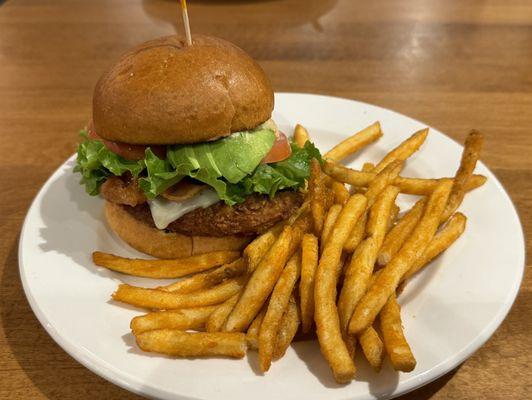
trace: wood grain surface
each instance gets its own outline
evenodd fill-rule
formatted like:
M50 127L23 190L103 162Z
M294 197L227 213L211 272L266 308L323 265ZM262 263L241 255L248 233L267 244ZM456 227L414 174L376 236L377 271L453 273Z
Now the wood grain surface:
M258 60L270 76L275 90L320 93L352 98L387 107L423 121L461 141L471 127L481 130L487 136L483 159L504 184L518 208L527 238L527 250L531 250L532 214L532 2L528 0L407 0L367 0L271 0L267 1L189 0L192 31L220 36L236 43ZM76 131L86 123L91 111L92 88L101 72L126 49L140 42L181 29L176 2L159 0L35 1L11 0L0 5L0 399L133 399L139 397L108 383L77 363L55 344L36 320L24 296L18 274L17 245L22 222L31 201L45 180L76 149ZM459 368L403 398L408 399L525 399L532 393L531 353L532 347L532 277L527 268L520 293L510 314L492 338Z

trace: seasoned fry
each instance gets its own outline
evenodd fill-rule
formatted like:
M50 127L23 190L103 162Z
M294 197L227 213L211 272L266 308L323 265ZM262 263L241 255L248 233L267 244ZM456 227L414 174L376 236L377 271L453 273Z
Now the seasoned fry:
M483 141L483 135L479 132L474 130L469 133L466 139L464 148L461 159L460 165L456 173L453 183L453 187L445 210L442 216L442 222L446 221L458 208L463 200L466 190L466 185L469 181L472 175L480 155Z
M319 163L316 159L313 159L311 163L311 174L308 183L308 194L310 197L310 206L315 234L320 235L324 221L326 209L326 190L322 175L321 167Z
M402 281L405 281L418 272L422 268L429 263L440 254L452 245L461 235L464 232L467 220L466 216L458 212L452 216L444 227L438 232L435 235L423 253L422 256L417 259L405 275L403 276Z
M386 265L399 250L410 235L421 218L425 209L426 199L422 198L402 217L386 236L379 252L378 258L377 260L379 265Z
M235 358L244 358L247 348L245 334L241 333L229 333L225 332L211 333L191 333L173 329L162 329L143 332L136 336L138 346L144 351L160 353L178 357L225 356Z
M349 325L349 334L358 334L371 325L389 297L394 292L402 277L414 263L417 255L424 251L437 230L442 213L447 201L452 185L451 181L445 181L439 184L429 199L423 216L410 237L392 260L387 265L357 305Z
M303 333L307 333L310 331L314 317L314 293L315 275L318 264L318 239L312 234L304 234L301 244L301 274L299 290L300 290L300 301L302 328Z
M367 201L367 209L369 209L375 202L378 196L386 187L392 183L405 164L401 161L393 161L381 172L380 172L370 184L365 194ZM344 246L344 250L347 252L353 252L362 240L364 238L367 219L367 210L365 215L357 221L357 223Z
M332 149L324 155L324 158L333 160L340 161L379 139L382 135L381 127L379 122L376 122L346 139L338 144Z
M365 196L356 193L348 201L343 208L336 222L319 262L316 274L314 295L315 299L315 319L320 347L332 370L336 380L340 383L347 382L354 378L355 371L355 365L342 338L338 313L335 302L336 298L336 286L340 272L339 268L343 247L355 223L365 210L367 201Z
M259 366L262 372L266 372L270 367L281 320L286 309L292 292L296 283L299 278L301 269L301 257L298 251L290 258L274 288L269 301L266 313L261 325L259 333Z
M150 260L142 259L130 259L102 252L97 251L93 253L93 262L97 265L119 272L135 276L155 278L179 278L194 273L200 272L220 265L234 261L240 257L239 252L233 251L220 251L171 260L167 259Z
M273 360L277 360L283 357L297 332L300 321L298 308L295 300L292 295L285 312L281 321L277 337L276 344L273 354Z
M387 232L389 232L394 226L400 211L400 208L396 205L394 204L392 207L389 218L388 223Z
M284 225L278 224L264 233L259 236L250 243L246 247L243 252L243 256L247 264L248 272L253 272L269 249L273 244L279 235Z
M375 167L372 172L378 173L385 169L389 164L393 162L398 160L403 161L410 157L412 154L418 150L425 140L428 134L429 129L425 128L416 132L402 143L387 154Z
M339 214L342 209L342 205L338 204L334 204L328 211L325 220L324 225L322 230L321 239L322 246L324 246L337 219Z
M285 265L289 255L292 238L292 228L286 225L278 238L268 251L251 276L240 297L236 305L227 319L225 329L230 332L243 331L247 328L260 309L271 292Z
M355 251L348 266L344 272L344 279L338 302L338 310L343 337L348 343L347 334L347 328L355 307L366 291L370 281L378 252L384 238L391 209L398 194L398 189L394 186L388 186L378 198L371 210L367 226L368 238L361 243Z
M240 258L235 261L212 270L196 274L190 277L166 286L159 287L156 289L177 293L189 293L211 287L221 283L225 280L239 276L245 273L247 269L246 264L242 258Z
M373 163L369 162L365 162L362 167L362 171L367 172L372 172L375 167L375 165Z
M259 333L262 322L266 312L267 302L261 310L254 319L247 330L246 337L247 342L250 349L258 350L259 345L258 342Z
M124 284L119 285L118 290L111 296L114 300L133 305L150 309L176 309L206 306L221 303L240 291L244 285L244 281L243 277L230 279L211 288L191 293L174 293L161 290L137 287Z
M306 142L309 141L309 135L307 129L302 126L302 125L298 124L295 126L294 133L294 142L299 146L297 147L303 148Z
M189 308L172 311L161 311L153 312L140 316L134 317L129 326L135 335L146 331L165 328L169 329L190 330L202 330L208 318L216 308L216 306L207 306L203 307Z
M416 366L416 362L409 345L404 335L400 313L400 307L397 302L396 295L392 294L387 301L380 313L380 324L383 337L384 345L388 354L393 367L396 371L408 372L412 371Z
M374 328L371 326L366 329L359 335L358 339L364 354L369 363L376 372L380 372L384 358L384 346L382 341L380 337Z
M373 172L366 172L354 170L330 161L325 161L323 165L324 172L336 180L357 187L367 187L375 178L376 174ZM398 176L392 184L399 187L401 193L416 195L430 195L442 180L452 180L452 178L426 179L422 178L407 178ZM482 175L473 175L466 185L466 191L470 191L481 186L486 182L487 178Z
M343 205L346 203L350 196L349 192L343 183L337 181L333 181L331 187L332 190L334 195L334 203L337 204Z
M236 293L215 309L211 314L207 320L205 326L206 332L218 332L222 331L222 329L229 314L230 314L237 302L239 297L239 293Z

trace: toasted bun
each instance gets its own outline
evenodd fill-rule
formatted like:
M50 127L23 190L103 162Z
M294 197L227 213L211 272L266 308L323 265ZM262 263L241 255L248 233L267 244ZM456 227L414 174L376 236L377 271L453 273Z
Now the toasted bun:
M104 139L135 144L178 144L201 142L218 138L234 132L253 128L270 118L273 108L273 93L269 80L259 65L241 49L224 40L208 36L194 35L192 46L186 46L184 39L178 36L167 36L143 43L122 56L119 61L103 74L95 88L93 100L93 121L96 132Z
M215 251L226 250L240 250L243 246L249 242L249 238L233 236L221 237L190 236L174 233L166 233L150 226L136 219L130 214L120 205L105 201L105 212L106 218L111 229L118 234L121 239L137 250L158 258L178 258L187 256Z

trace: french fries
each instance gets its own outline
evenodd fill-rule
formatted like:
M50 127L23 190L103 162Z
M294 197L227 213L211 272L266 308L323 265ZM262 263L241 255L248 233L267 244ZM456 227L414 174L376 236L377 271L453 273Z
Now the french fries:
M453 244L461 235L464 232L467 220L466 216L458 212L453 215L442 229L438 232L435 235L423 253L421 257L417 258L406 274L403 276L402 281L405 281L415 274L422 268Z
M94 264L135 276L159 278L185 278L171 284L151 289L121 284L112 296L114 300L151 310L132 319L130 326L140 349L178 357L225 357L242 358L248 349L258 350L259 369L268 372L273 361L283 356L301 327L301 334L311 333L314 322L320 349L339 384L353 380L356 370L354 355L358 344L371 367L378 373L387 355L395 371L409 372L415 368L416 361L403 332L398 297L409 279L454 243L465 230L467 218L457 210L467 192L485 183L486 177L474 174L482 143L482 135L474 130L468 135L455 177L433 178L411 178L399 176L406 160L419 149L427 137L428 129L419 130L389 152L376 164L366 162L360 172L337 163L383 136L378 122L340 143L325 155L323 165L313 158L306 188L300 189L305 196L303 204L287 218L254 239L241 251L220 251L173 260L149 260L129 259L100 252L93 252ZM399 208L394 202L400 193L423 196L398 220ZM308 131L298 124L294 131L294 141L302 148L309 139Z
M177 293L189 293L214 286L222 282L227 279L239 276L245 273L247 269L246 263L244 261L242 257L231 263L222 266L215 269L200 273L194 275L166 286L159 287L156 289Z
M297 332L300 322L299 311L294 297L292 296L289 302L280 324L275 348L273 354L273 360L277 360L283 357L285 353L295 336Z
M229 333L225 332L211 333L191 333L173 329L161 329L143 332L135 336L138 345L143 351L160 353L178 357L189 357L222 356L236 358L243 358L247 350L247 346L245 334L241 333Z
M364 211L367 203L366 197L355 193L344 206L331 233L330 239L326 244L317 268L314 294L315 304L315 319L319 343L323 354L329 363L335 378L340 383L344 383L353 379L355 372L355 365L342 338L338 313L335 302L336 298L336 287L340 271L339 266L344 244L357 221Z
M125 284L121 284L112 296L114 300L139 307L151 309L162 309L166 310L206 306L221 303L240 291L244 285L244 281L243 277L230 279L211 288L191 293L174 293L157 289L151 289L132 286Z
M349 192L343 183L337 181L333 181L331 187L332 192L333 190L335 204L343 205L346 203L350 196Z
M222 331L222 329L229 314L230 314L237 302L239 297L239 293L237 293L215 308L206 321L205 326L205 330L208 332L218 332Z
M422 198L402 217L386 236L378 255L378 265L386 265L399 250L412 232L422 216L425 208L426 199Z
M360 171L355 170L330 161L325 161L323 165L323 169L326 174L339 181L357 187L366 187L376 178L376 173ZM451 180L454 178L440 178L436 179L414 178L407 178L399 176L395 178L392 184L399 187L401 193L415 195L430 195L442 180ZM487 178L482 175L472 175L465 187L465 191L470 191L481 186L486 182Z
M339 161L351 155L375 141L379 139L382 135L381 127L379 122L376 122L341 142L323 156L325 157L323 158L332 160Z
M380 371L384 360L384 345L381 339L378 334L374 328L370 326L361 333L358 338L363 352L365 356L369 363L376 372Z
M319 258L318 239L312 234L304 234L301 245L301 276L299 289L300 293L301 320L303 333L308 333L311 329L314 317L314 294L315 276Z
M277 282L271 295L266 312L259 331L259 366L262 372L266 372L270 367L281 320L289 302L290 297L296 283L299 278L301 269L301 256L297 251L288 262Z
M395 161L403 161L410 157L412 154L418 150L425 140L428 134L428 128L426 128L416 132L402 143L387 154L374 168L372 172L378 173L382 171L391 163Z
M414 263L416 256L424 251L437 230L441 216L445 207L452 185L451 181L443 181L436 188L429 199L423 216L410 237L392 260L386 266L357 305L354 312L349 325L349 334L359 334L371 325L389 297L396 289L402 276L407 272Z
M221 251L191 256L181 259L165 260L156 260L130 259L107 253L97 251L93 253L93 262L97 265L122 273L140 277L159 278L179 278L191 274L207 270L220 265L234 261L240 257L240 253L235 251Z
M292 228L289 226L285 226L282 232L259 264L247 283L239 300L228 317L226 323L225 330L231 332L244 331L249 325L260 309L271 292L283 269L289 256L290 247L292 239Z
M304 147L306 142L309 141L309 136L308 132L306 128L299 124L298 123L295 127L294 132L294 141L300 148Z
M471 131L467 137L461 159L460 165L456 173L453 183L453 187L446 207L442 216L442 221L446 221L457 209L461 203L465 195L467 184L470 180L480 155L483 139L482 134L477 131Z
M203 307L189 308L172 311L161 311L153 312L133 318L130 324L130 328L135 335L146 331L166 328L170 329L187 330L203 330L206 322L209 317L216 308L216 306L207 306Z
M409 372L415 368L416 362L409 345L404 335L400 313L400 307L397 301L395 294L392 294L385 304L380 313L380 324L385 348L394 369L398 371Z

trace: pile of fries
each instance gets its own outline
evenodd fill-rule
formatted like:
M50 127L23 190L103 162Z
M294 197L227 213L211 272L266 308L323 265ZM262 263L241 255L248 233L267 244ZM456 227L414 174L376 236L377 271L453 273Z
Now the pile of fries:
M266 372L273 361L282 357L295 337L308 337L316 333L320 348L338 382L347 383L355 377L354 353L359 346L369 364L378 372L387 354L394 369L407 372L414 369L416 360L403 332L398 297L410 278L451 245L465 230L466 217L457 210L467 192L484 184L486 177L473 174L482 144L482 135L474 130L467 137L460 165L454 177L434 179L408 178L400 176L406 160L420 148L428 134L428 129L418 131L391 151L376 165L368 163L359 171L340 165L340 161L382 137L381 125L377 122L340 143L325 155L323 164L314 159L303 205L289 220L274 227L256 238L241 252L222 251L173 260L151 260L127 259L100 252L92 253L95 264L126 274L156 278L185 278L169 285L151 289L121 284L113 295L114 300L150 310L147 314L135 317L130 324L140 349L180 357L219 356L242 358L249 349L258 350L260 370ZM419 195L419 200L408 210L399 210L395 200L400 193ZM294 134L295 142L302 147L309 137L304 127L297 125Z

